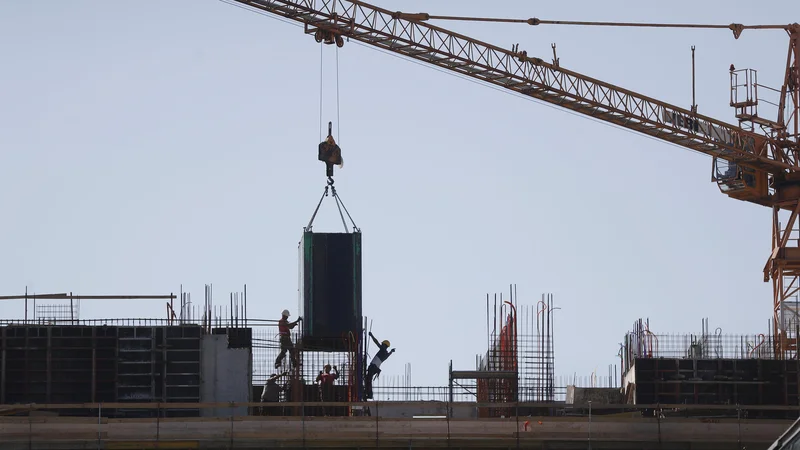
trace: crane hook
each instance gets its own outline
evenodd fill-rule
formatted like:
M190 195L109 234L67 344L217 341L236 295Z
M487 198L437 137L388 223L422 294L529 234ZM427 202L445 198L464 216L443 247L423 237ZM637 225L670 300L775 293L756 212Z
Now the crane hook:
M555 67L559 67L559 59L557 56L556 49L556 45L557 44L553 43L551 45L553 52L553 64Z

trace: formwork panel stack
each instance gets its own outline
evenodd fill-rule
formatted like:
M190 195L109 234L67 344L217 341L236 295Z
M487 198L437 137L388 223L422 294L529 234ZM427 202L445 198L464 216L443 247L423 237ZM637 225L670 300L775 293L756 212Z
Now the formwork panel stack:
M148 327L118 327L117 396L117 402L139 403L160 401L163 391L160 381L162 375L163 357L160 351L159 338L163 338L163 332L160 328ZM138 409L122 409L117 412L128 417L141 416L146 417L151 415L150 410Z
M47 327L32 326L28 327L20 327L12 326L5 329L4 347L5 345L4 383L3 390L5 394L4 403L48 403L48 338Z
M800 399L798 391L800 360L773 359L773 338L764 334L756 335L725 335L719 327L713 333L709 332L707 319L703 320L702 332L695 334L656 334L650 331L649 321L639 319L634 325L633 330L627 333L620 355L625 396L629 403L646 404L739 405L739 414L752 418L797 418L797 411L785 407L796 407ZM773 410L762 408L765 406L781 407ZM756 410L750 406L760 406Z
M93 344L92 327L80 326L53 326L47 328L48 337L49 385L48 403L69 403L74 401L78 398L91 398L92 394L93 366Z
M113 326L101 326L99 327L91 327L94 334L93 342L94 378L94 390L91 402L116 402L117 363L118 359L117 352L117 328Z
M129 403L155 402L168 403L195 403L200 401L200 376L202 327L198 325L158 326L19 325L0 326L0 404ZM104 416L149 417L156 415L156 409L123 408L103 411ZM166 416L199 416L199 409L175 410L166 409L161 412ZM63 410L61 414L85 414L85 410Z
M636 387L636 402L642 404L729 404L752 405L796 405L798 396L797 373L798 362L793 360L739 359L682 359L636 358L634 364Z
M201 343L202 331L201 326L182 326L164 328L166 340L164 347L165 351L164 378L164 401L170 403L189 403L200 402ZM166 416L186 415L199 416L199 410L167 410Z

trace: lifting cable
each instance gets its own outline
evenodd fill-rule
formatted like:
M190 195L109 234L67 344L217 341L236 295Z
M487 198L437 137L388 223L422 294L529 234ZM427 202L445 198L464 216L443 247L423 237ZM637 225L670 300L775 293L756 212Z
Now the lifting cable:
M319 126L318 124L319 132L319 141L322 141L323 117L323 91L324 93L323 84L323 75L324 71L323 56L323 48L320 44L320 81L319 104Z
M340 125L341 124L340 117L340 113L339 80L339 46L335 47L336 63L336 100L337 122L337 138L340 144L341 140Z
M337 45L335 49L335 68L336 90L336 98L335 96L336 110L337 136L336 140L339 144L341 142L340 119L340 111L339 66L339 49ZM323 108L324 104L323 100L324 94L324 62L323 45L320 45L320 80L319 103L319 140L322 141L323 117Z
M346 233L348 232L347 224L344 218L344 214L346 214L352 225L354 232L360 232L360 230L355 223L352 217L337 192L336 189L331 180L327 184L315 210L307 226L304 228L304 232L310 232L312 229L313 223L321 205L325 197L328 196L330 188L331 194L335 201Z
M327 184L315 210L308 224L303 230L309 233L312 229L313 223L321 205L325 197L329 195L329 191L335 201L346 234L348 231L348 226L344 216L346 214L355 232L360 232L360 231L336 190L333 179L329 178ZM324 63L323 44L320 44L320 76L319 127L320 141L322 141L324 94ZM339 56L338 47L335 49L336 65L336 106L337 128L337 136L340 143L340 107L339 84ZM332 129L330 121L327 134L331 135Z
M544 20L537 18L520 19L504 18L472 17L432 15L425 13L409 13L397 12L393 14L394 18L420 22L431 20L438 20L505 23L522 23L534 26L543 24L558 25L603 26L634 27L675 28L731 29L737 39L744 29L778 29L789 30L792 25L746 25L735 23L727 25L712 24L650 23L614 22L576 21Z

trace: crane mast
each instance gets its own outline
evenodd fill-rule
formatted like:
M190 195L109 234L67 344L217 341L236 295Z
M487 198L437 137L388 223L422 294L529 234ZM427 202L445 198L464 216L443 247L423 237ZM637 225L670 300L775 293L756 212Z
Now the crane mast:
M764 270L764 282L773 281L773 345L776 359L797 357L800 304L797 300L800 289L800 83L800 23L782 26L790 38L785 72L776 121L758 116L758 84L753 69L731 69L731 107L736 108L737 126L590 77L561 67L556 59L549 63L515 47L509 50L427 23L431 16L424 13L411 14L386 10L358 0L234 0L244 5L304 24L305 34L312 34L318 42L343 46L345 37L467 76L708 155L712 157L712 179L723 193L733 198L773 208L772 250ZM734 24L729 26L737 39L744 28L767 28ZM780 211L790 211L789 221L780 221ZM527 19L529 26L548 21Z

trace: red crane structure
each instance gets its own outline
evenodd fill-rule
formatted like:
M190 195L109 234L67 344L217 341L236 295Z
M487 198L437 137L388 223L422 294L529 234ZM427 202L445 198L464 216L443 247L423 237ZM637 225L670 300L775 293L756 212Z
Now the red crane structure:
M764 270L764 280L773 284L773 342L775 358L797 358L800 303L797 299L800 291L800 105L800 24L776 25L744 25L652 24L552 21L536 19L504 19L437 16L421 13L394 12L357 0L232 0L238 3L304 24L305 33L313 35L317 41L342 47L348 38L470 77L687 148L712 156L712 180L728 197L769 207L773 214L772 249ZM774 121L758 115L759 88L770 89L758 83L756 70L730 68L731 88L730 104L739 123L735 125L697 113L696 106L685 109L561 67L556 57L550 63L515 47L509 50L430 24L429 20L456 20L568 25L633 26L730 29L738 40L744 29L784 29L789 38L785 75L779 93L778 114ZM790 212L789 219L783 223L778 216L782 210Z

